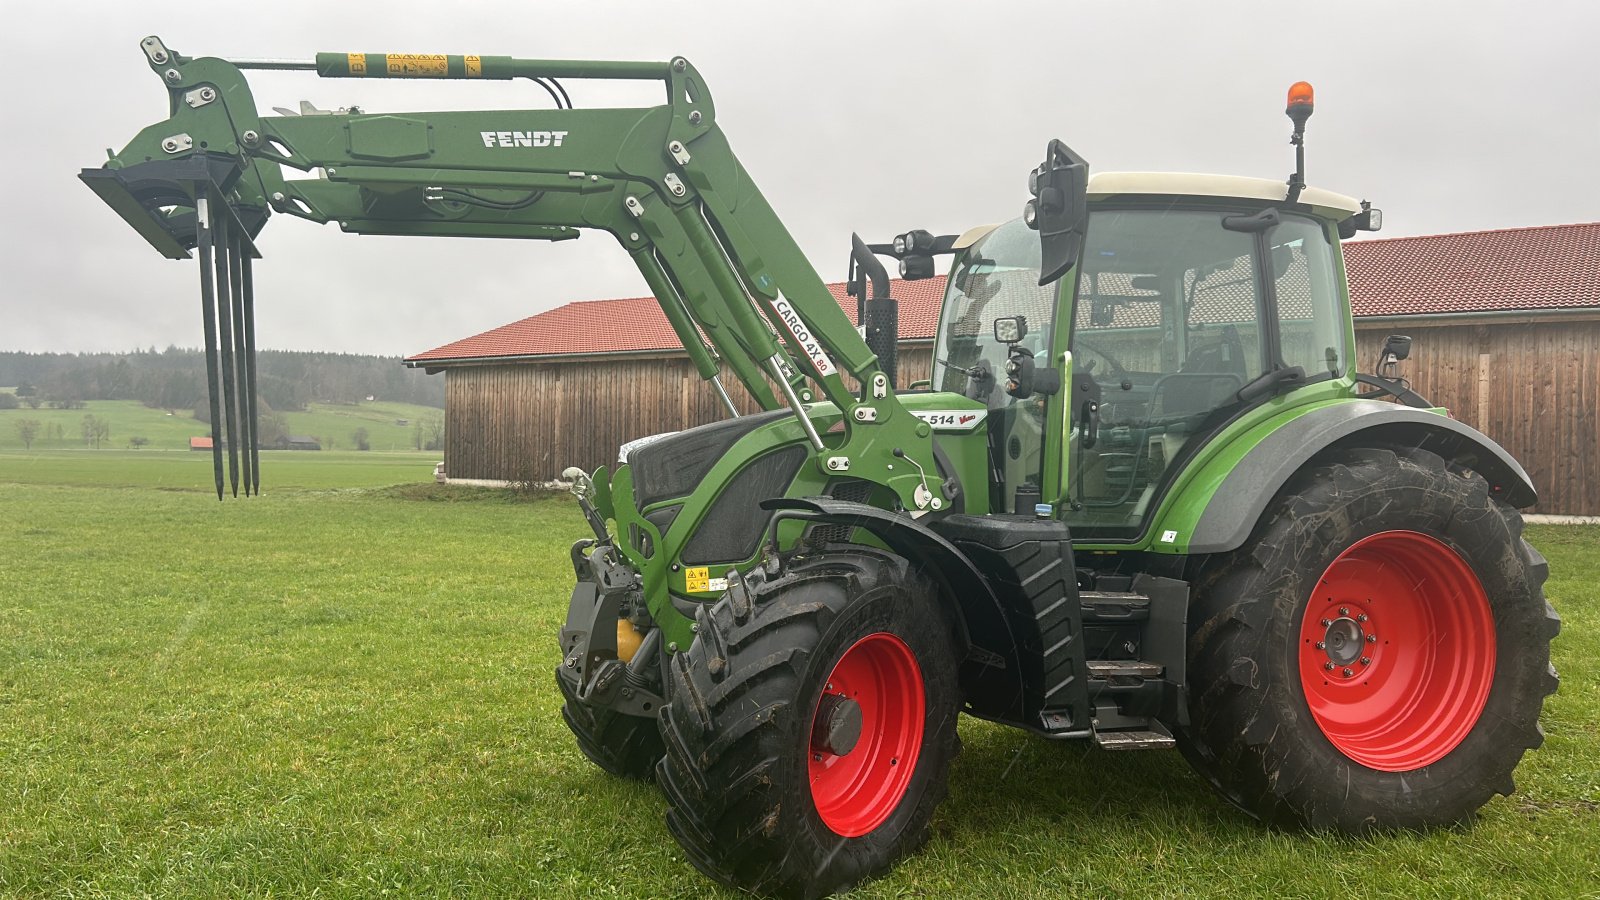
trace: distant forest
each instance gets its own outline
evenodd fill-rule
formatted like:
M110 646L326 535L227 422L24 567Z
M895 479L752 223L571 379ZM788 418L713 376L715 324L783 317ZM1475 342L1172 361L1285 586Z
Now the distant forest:
M207 403L204 352L170 346L165 350L81 354L0 352L0 386L26 388L17 393L53 406L70 408L88 400L136 400L156 409L193 410ZM403 367L399 358L318 352L259 350L257 357L259 400L275 411L303 410L309 402L352 403L369 398L443 408L445 379L427 376L423 371Z

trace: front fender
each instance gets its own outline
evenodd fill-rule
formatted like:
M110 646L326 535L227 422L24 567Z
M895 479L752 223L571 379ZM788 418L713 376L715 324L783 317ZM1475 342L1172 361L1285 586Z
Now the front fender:
M1519 509L1537 503L1536 489L1520 464L1491 439L1467 425L1438 413L1372 400L1353 400L1319 407L1275 426L1240 459L1228 454L1213 459L1191 484L1215 484L1207 503L1178 505L1191 511L1161 522L1159 537L1187 535L1188 554L1222 553L1243 546L1267 505L1297 471L1318 454L1331 447L1397 445L1427 449L1478 472L1489 482L1492 492Z
M988 715L1011 719L1021 715L1014 706L1023 695L1022 668L1018 656L1018 645L1001 602L984 574L958 547L917 520L866 504L821 497L768 499L761 506L778 511L781 517L857 527L870 532L894 553L928 568L944 586L947 598L954 603L952 620L966 656L961 675L964 692L971 704L998 703L997 708L976 710Z

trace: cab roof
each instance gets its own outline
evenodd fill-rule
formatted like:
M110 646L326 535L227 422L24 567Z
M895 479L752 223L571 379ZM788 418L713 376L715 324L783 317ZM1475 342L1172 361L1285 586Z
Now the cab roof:
M1091 174L1087 189L1088 198L1092 201L1115 196L1136 195L1176 195L1272 201L1282 202L1288 193L1285 181L1253 177L1179 172L1101 172ZM1309 206L1319 215L1340 220L1361 211L1360 203L1356 199L1327 190L1308 186L1300 194L1299 203Z
M1185 196L1276 202L1284 202L1288 188L1284 181L1255 177L1183 172L1101 172L1091 174L1086 193L1091 202L1118 196L1140 195ZM1310 207L1314 214L1339 221L1361 211L1361 203L1354 198L1323 189L1307 186L1300 194L1299 203ZM969 228L954 242L953 249L960 250L972 245L1000 224L990 223Z

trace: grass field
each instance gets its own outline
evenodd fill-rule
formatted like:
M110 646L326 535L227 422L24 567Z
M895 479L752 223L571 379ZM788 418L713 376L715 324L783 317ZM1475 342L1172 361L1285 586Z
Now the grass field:
M135 401L88 401L83 409L27 409L0 410L0 450L24 448L14 422L31 419L41 424L32 449L83 449L82 423L89 414L109 423L111 435L101 448L129 448L132 437L148 438L147 450L187 450L189 437L210 435L210 426L182 410L170 415L167 410L149 408ZM367 428L370 447L375 451L403 451L415 449L415 425L441 419L444 411L435 408L382 401L356 404L308 404L307 410L283 412L290 434L321 436L325 449L356 449L351 434L358 428ZM59 427L59 437L50 436L49 426Z
M209 452L146 450L77 450L0 453L0 490L4 490L7 482L22 484L155 488L167 491L193 491L214 494L213 458ZM443 458L441 453L328 451L316 452L262 450L262 493L276 493L281 487L299 491L350 488L368 488L432 480L434 463Z
M561 722L551 673L571 576L565 548L585 530L569 500L430 486L424 457L334 453L268 456L265 497L221 503L209 498L209 469L183 454L0 452L0 894L27 896L727 896L692 871L665 830L657 789L607 778L579 755ZM1522 762L1515 796L1494 800L1473 829L1355 839L1260 828L1212 796L1175 753L1106 754L966 719L949 801L939 810L932 844L859 897L1477 896L1600 897L1600 528L1530 528L1552 565L1548 590L1565 619L1555 650L1563 688L1546 706L1547 744Z

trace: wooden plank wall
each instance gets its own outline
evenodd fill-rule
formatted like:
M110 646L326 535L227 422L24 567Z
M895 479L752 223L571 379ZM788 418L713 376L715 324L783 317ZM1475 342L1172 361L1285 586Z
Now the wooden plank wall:
M1600 320L1523 324L1452 324L1440 327L1419 322L1364 325L1357 320L1358 368L1371 372L1386 336L1400 332L1413 337L1413 351L1400 370L1416 390L1434 403L1449 408L1455 418L1487 434L1508 450L1527 470L1541 497L1532 513L1600 516Z
M450 477L511 481L545 481L554 479L568 466L577 465L590 472L601 465L614 465L617 448L628 440L720 420L727 414L711 385L701 380L684 355L647 358L611 358L574 362L463 366L446 368L445 463ZM932 352L926 346L903 349L900 359L901 384L927 377ZM759 409L735 378L726 375L722 382L743 414Z
M1505 325L1390 323L1358 326L1358 367L1369 372L1388 333L1409 333L1414 340L1412 357L1402 368L1416 390L1504 445L1527 469L1542 497L1534 512L1600 516L1600 320L1543 324ZM447 370L446 468L451 477L502 480L551 480L570 464L589 470L614 463L616 448L628 440L722 419L725 411L710 386L700 380L684 356L613 358L575 362L454 367ZM900 384L928 377L932 349L926 344L901 349ZM734 379L723 379L744 413L756 408Z

